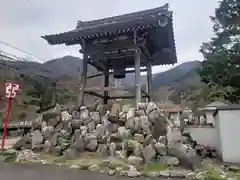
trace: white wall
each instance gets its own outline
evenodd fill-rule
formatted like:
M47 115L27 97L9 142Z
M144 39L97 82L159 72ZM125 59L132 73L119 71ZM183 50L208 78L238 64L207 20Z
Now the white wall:
M207 145L214 148L217 148L218 145L216 140L217 134L217 132L215 128L211 127L197 127L191 128L193 127L189 127L185 129L189 132L190 132L191 135L193 139L197 141L197 143L203 145Z
M206 116L206 120L207 124L213 124L214 125L215 124L213 115L213 111L207 111L205 112Z
M240 135L240 110L219 110L218 115L217 124L218 128L217 132L218 131L220 135L220 144L218 144L218 149L221 151L222 159L225 162L240 163L240 139L239 141Z

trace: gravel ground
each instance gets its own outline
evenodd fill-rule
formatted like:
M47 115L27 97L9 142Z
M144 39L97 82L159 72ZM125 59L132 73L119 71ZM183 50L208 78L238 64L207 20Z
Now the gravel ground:
M3 180L15 180L13 179L20 180L116 180L114 179L123 180L129 180L130 178L126 177L122 177L110 176L98 173L87 171L83 171L68 169L64 169L47 165L38 165L18 164L2 163L1 161L0 166L0 179ZM142 180L150 180L150 178L131 178L131 179ZM165 179L157 178L160 180L164 180Z

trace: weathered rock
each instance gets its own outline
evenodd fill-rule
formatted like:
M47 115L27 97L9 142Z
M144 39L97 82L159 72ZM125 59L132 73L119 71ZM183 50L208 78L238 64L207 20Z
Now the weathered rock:
M146 138L144 140L143 145L144 147L150 144L154 145L152 144L154 144L154 139L152 135L150 135L146 136Z
M71 136L70 132L69 132L66 130L61 130L60 132L60 136L65 139L70 139L70 134Z
M101 123L101 119L100 114L99 112L90 112L90 115L95 123L96 124L100 124Z
M179 165L179 161L178 158L169 156L165 157L167 156L160 156L160 160L158 161L160 164L164 164L170 166L178 166Z
M158 139L160 135L161 136L166 136L168 132L169 121L168 121L166 117L163 116L159 110L155 110L151 111L148 115L148 119L153 123L153 130L152 134L155 139Z
M154 145L156 150L158 154L158 155L162 155L162 156L166 155L166 149L167 151L166 145L159 142Z
M79 119L74 119L70 122L71 124L71 126L73 130L77 129L81 129L80 128L82 121Z
M134 108L129 108L128 112L127 113L127 120L131 119L131 118L135 117L136 109Z
M148 163L148 162L154 158L155 158L156 154L156 152L152 144L150 144L146 146L143 148L143 153L144 161Z
M147 172L147 176L150 177L155 178L159 176L159 173L157 172Z
M136 112L136 116L140 116L138 117L142 116L146 116L146 114L144 110L137 110Z
M44 143L44 148L43 146L44 152L50 152L51 150L51 142L48 140L47 139Z
M25 136L20 139L13 145L13 149L17 150L21 150L23 148L27 149L31 149L32 147L32 141L31 143L32 139L27 135Z
M55 127L61 120L60 116L55 116L55 117L48 119L47 124L48 126L52 126Z
M63 110L63 106L62 106L58 104L57 103L53 111L54 112L58 114L61 114L59 113Z
M100 105L97 107L97 111L99 112L100 117L104 116L105 115L107 110L105 106L104 105Z
M159 177L168 178L170 177L170 172L168 170L164 170L159 172L158 171Z
M68 111L62 111L61 113L61 117L62 121L68 121L72 119L72 115L69 114Z
M136 134L138 133L134 134L133 139L138 142L141 143L143 143L144 139L144 136L141 134Z
M99 137L103 136L105 134L105 130L103 125L102 124L98 124L96 127L95 134Z
M140 102L142 103L137 103L137 110L146 110L147 104L147 103Z
M38 130L37 130L33 132L32 141L32 149L34 149L43 143L43 137L40 131Z
M79 136L75 137L75 141L74 142L71 146L71 148L76 149L77 152L83 152L85 147L84 148L84 143L83 138L80 134Z
M128 163L132 165L139 166L143 161L144 160L140 157L134 156L129 156L128 159Z
M126 113L120 112L119 115L119 123L117 123L121 126L124 126L126 122Z
M46 139L48 139L52 134L54 130L55 129L51 126L45 126L42 130L43 137Z
M113 133L111 134L110 135L111 141L115 143L117 142L117 143L122 141L122 139L119 133Z
M72 111L71 115L72 113L72 118L75 119L79 119L80 117L80 112L76 111Z
M134 128L133 129L135 133L141 133L142 128L140 118L138 117L134 117Z
M91 133L94 131L96 126L94 121L91 121L91 122L87 124L88 132Z
M115 156L116 154L116 144L112 142L109 147L109 152L110 156Z
M38 116L32 123L32 130L41 129L42 121L43 123L43 116L42 115L38 115Z
M89 117L85 117L83 121L82 119L83 122L83 125L87 126L89 123L93 121L92 117L88 116Z
M110 133L114 133L118 132L118 128L119 126L117 124L109 123L107 127L108 132Z
M120 111L121 113L121 105L116 103L114 104L113 105L110 112L112 113L110 114L118 115L119 113Z
M77 153L76 149L70 148L68 149L63 152L63 156L68 159L72 159L76 158L77 154Z
M141 127L142 127L144 135L145 134L150 134L151 133L150 130L150 123L147 116L140 116Z
M59 146L52 146L50 149L50 153L56 156L61 156L63 152L61 147Z
M132 140L125 140L122 145L122 152L123 150L122 155L123 153L124 157L127 157L131 155L138 156L140 156L138 157L142 156L142 152L143 148L141 144L136 141Z
M27 162L25 161L30 162L37 163L41 162L41 161L37 154L36 155L33 151L29 150L23 150L19 152L17 158L16 157L16 162Z
M134 117L127 119L125 126L127 130L128 129L132 131L134 131Z
M88 127L86 126L81 126L80 129L81 135L85 135L88 131Z
M131 135L131 134L130 130L125 128L126 127L119 127L118 130L118 134L121 136L122 140L123 140L130 137Z
M80 168L79 165L73 164L68 168L73 169L79 169Z
M98 144L97 154L98 153L102 155L107 156L109 151L108 152L108 148L106 144Z
M175 178L187 178L188 175L187 172L183 171L176 170L172 170L170 173L170 177Z
M84 140L85 144L85 148L88 150L93 152L97 150L98 144L97 137L93 134L86 134L85 141Z
M88 167L88 170L91 171L97 171L101 168L97 165L92 165Z
M177 157L179 161L182 166L188 169L195 170L195 169L200 167L201 163L201 161L199 157L197 155L194 149L193 149L189 146L185 144L177 143L172 145L171 145L168 150L168 154L172 156Z
M56 133L53 133L50 139L51 144L54 146L56 146L58 144L59 136L60 138L60 133L58 132L54 132Z
M83 122L84 121L87 120L85 119L89 117L89 111L86 106L82 106L80 109L80 115L81 113L80 118Z
M116 171L114 170L109 170L108 173L109 176L112 176L116 174Z
M119 122L119 116L116 114L114 114L110 113L108 117L108 121L109 121L114 124L118 124Z
M63 123L61 122L57 124L54 129L55 132L61 132L59 131L63 130Z
M137 169L132 166L130 166L130 168L127 173L128 178L129 177L133 177L131 178L136 177L138 177L142 174L136 170Z
M147 104L146 111L147 115L149 115L152 111L157 110L157 107L155 103L154 102L150 102Z
M126 104L128 105L123 105L122 108L122 112L124 113L128 113L128 112L131 107L131 105L130 105Z

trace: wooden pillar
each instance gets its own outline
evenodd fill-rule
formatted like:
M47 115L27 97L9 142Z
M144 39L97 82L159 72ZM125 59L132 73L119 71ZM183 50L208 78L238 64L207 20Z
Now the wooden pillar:
M109 85L109 71L107 71L109 70L105 71L104 76L104 87L108 87ZM104 91L104 95L103 104L107 104L108 102L108 91Z
M87 70L87 66L88 62L87 59L87 55L85 54L83 54L82 67L81 71L81 75L80 90L78 100L79 105L82 106L84 105L84 91L86 84Z
M147 86L149 98L148 101L151 102L153 97L152 81L152 65L151 60L148 60L147 63Z
M141 91L140 76L140 51L137 49L135 52L135 90L136 106L138 102L141 102Z

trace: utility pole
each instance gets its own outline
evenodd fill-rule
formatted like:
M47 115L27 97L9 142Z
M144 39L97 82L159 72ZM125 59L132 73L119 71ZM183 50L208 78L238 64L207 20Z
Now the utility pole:
M181 103L180 108L181 106L180 119L180 129L181 135L184 131L185 123L184 121L183 110L184 109L183 104L183 100L184 92L181 92L180 95L180 99Z
M55 106L56 104L56 89L57 81L56 81L52 83L53 95L53 96L52 99L53 97L52 101L52 105Z

